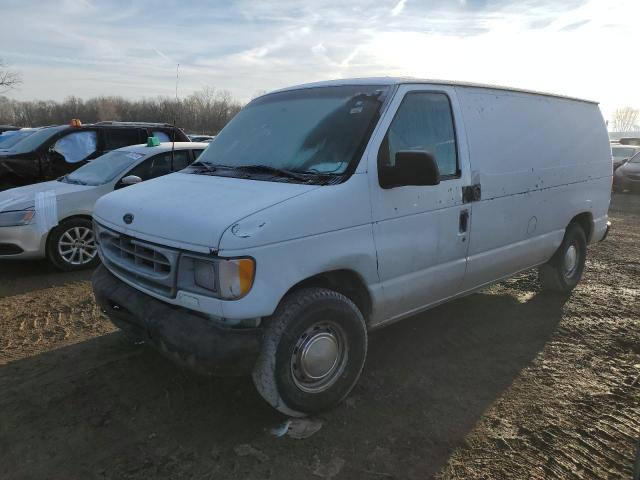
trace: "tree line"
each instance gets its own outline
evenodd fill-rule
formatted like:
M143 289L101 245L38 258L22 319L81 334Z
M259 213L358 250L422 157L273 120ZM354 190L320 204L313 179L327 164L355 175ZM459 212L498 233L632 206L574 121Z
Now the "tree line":
M241 103L232 97L229 92L208 87L204 87L185 98L176 100L168 97L159 97L131 100L116 96L101 96L84 100L75 96L71 96L62 101L44 100L18 101L0 95L0 124L7 124L28 127L63 124L67 124L73 118L78 118L84 123L92 123L100 121L132 121L174 123L189 133L217 134L242 107Z

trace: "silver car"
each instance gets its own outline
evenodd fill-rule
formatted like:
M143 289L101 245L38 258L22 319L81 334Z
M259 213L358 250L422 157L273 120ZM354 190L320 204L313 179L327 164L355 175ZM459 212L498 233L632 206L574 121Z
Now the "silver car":
M102 196L114 190L183 169L192 163L209 144L190 142L176 142L174 151L171 143L159 143L151 141L148 145L127 146L110 152L90 162L71 173L56 180L15 188L0 192L0 259L47 258L53 265L62 270L74 270L94 266L98 261L97 252L91 218L95 202Z

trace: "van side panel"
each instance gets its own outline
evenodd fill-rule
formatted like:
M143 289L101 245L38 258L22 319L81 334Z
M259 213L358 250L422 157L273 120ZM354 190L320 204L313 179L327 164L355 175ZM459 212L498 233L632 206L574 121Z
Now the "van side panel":
M468 267L463 289L473 288L512 273L547 261L561 243L566 226L575 215L588 211L593 219L592 241L601 238L606 227L611 185L612 167L608 135L597 104L540 95L480 88L458 87L470 151L472 184L481 184L481 200L472 204Z

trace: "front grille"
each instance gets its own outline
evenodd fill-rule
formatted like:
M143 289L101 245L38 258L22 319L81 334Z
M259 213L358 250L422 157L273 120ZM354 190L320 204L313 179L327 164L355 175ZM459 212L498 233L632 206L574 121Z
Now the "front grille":
M125 235L107 228L96 223L95 227L96 235L102 260L108 268L135 284L167 297L175 297L176 291L176 272L179 253L177 250L161 246Z
M629 174L628 177L633 180L638 181L640 181L640 174Z

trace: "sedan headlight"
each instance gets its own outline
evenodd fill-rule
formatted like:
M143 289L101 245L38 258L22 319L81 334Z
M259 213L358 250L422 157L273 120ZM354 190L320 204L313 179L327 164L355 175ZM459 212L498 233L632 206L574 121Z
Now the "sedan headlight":
M25 210L10 211L4 212L0 212L0 227L19 226L28 224L32 222L35 216L35 212L34 209L27 209Z
M216 297L229 300L233 300L238 299L246 295L250 290L253 284L255 273L255 261L250 258L225 259L221 258L211 259L198 259L194 258L193 263L194 283L199 287L214 293Z

